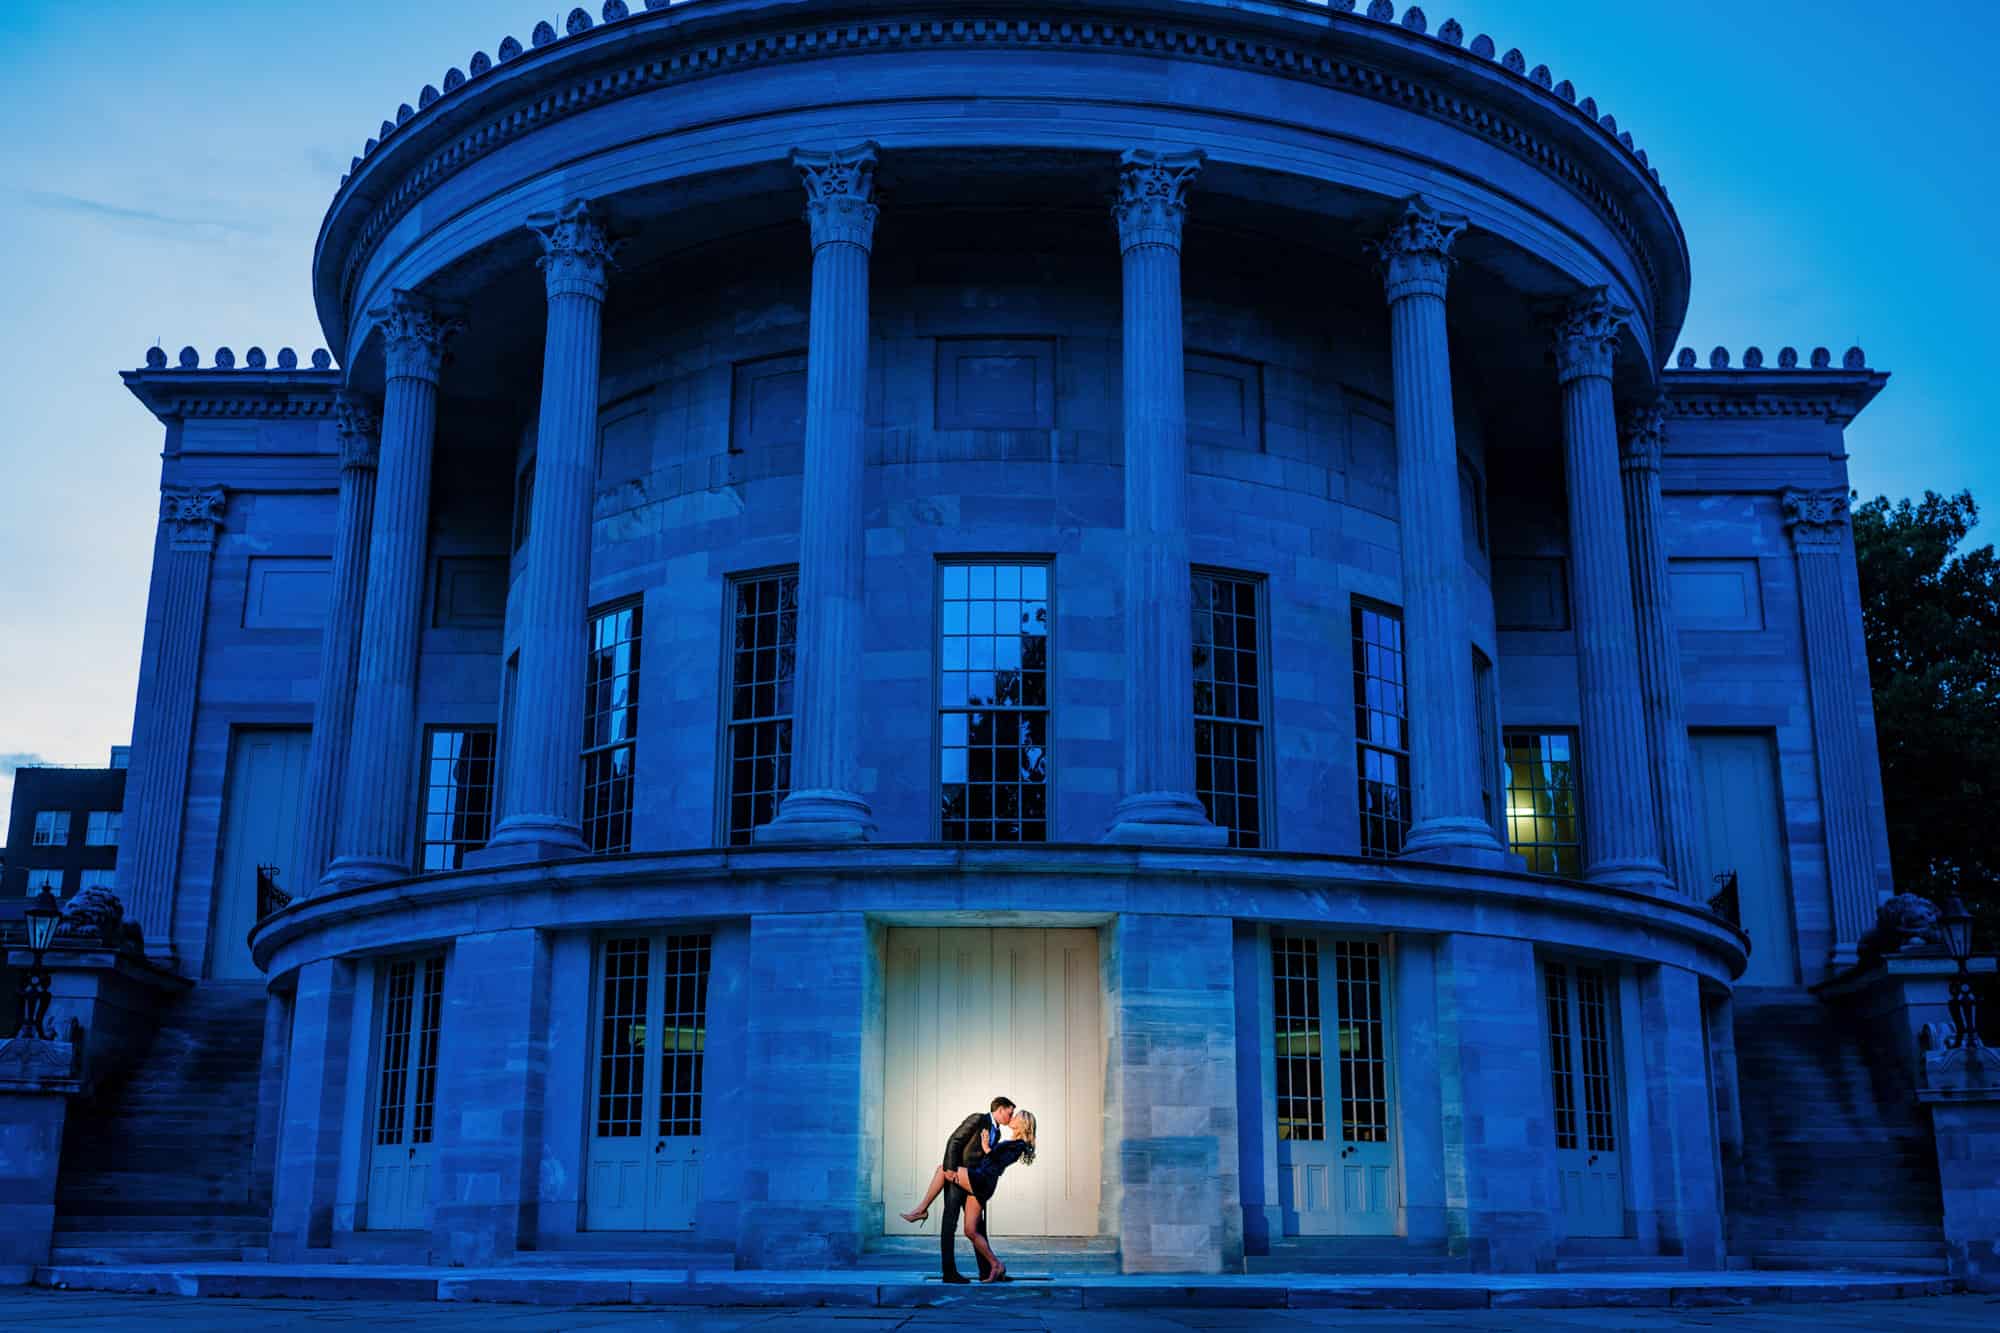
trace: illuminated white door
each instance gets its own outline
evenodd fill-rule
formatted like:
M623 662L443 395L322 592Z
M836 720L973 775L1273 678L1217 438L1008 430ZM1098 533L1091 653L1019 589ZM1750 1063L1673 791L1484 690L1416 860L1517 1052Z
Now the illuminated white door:
M396 960L380 970L382 979L375 1104L366 1215L368 1230L425 1229L430 1225L438 1046L444 965L441 955L428 958Z
M608 938L600 954L597 1038L586 1203L586 1229L664 1231L693 1229L701 1188L700 1171L707 997L711 939L704 934Z
M1617 1237L1626 1235L1624 1190L1617 1109L1620 1100L1613 1007L1615 990L1611 976L1600 968L1552 962L1543 965L1558 1171L1567 1234L1574 1236Z
M1705 896L1714 891L1720 876L1736 874L1740 923L1751 940L1751 954L1740 984L1752 986L1791 986L1797 982L1785 838L1772 737L1756 732L1693 732L1690 737L1705 880L1699 891Z
M1383 954L1378 942L1286 934L1273 939L1272 952L1276 1064L1276 1105L1280 1198L1285 1233L1297 1235L1385 1235L1394 1233L1397 1193L1390 1133L1393 1116Z
M310 732L302 728L239 728L232 734L226 784L220 856L214 885L213 930L209 951L208 975L217 979L253 979L263 975L251 959L247 938L257 919L259 866L274 867L279 886L297 897L306 887L302 870L295 865L296 831L302 808L303 781Z
M1037 1116L1037 1161L1009 1168L992 1204L988 1227L994 1236L1098 1235L1104 1058L1097 932L1089 929L893 929L889 931L886 979L883 1233L936 1235L942 1215L934 1208L930 1221L912 1227L897 1215L915 1203L939 1163L949 1134L967 1114L986 1111L993 1096L1005 1095Z

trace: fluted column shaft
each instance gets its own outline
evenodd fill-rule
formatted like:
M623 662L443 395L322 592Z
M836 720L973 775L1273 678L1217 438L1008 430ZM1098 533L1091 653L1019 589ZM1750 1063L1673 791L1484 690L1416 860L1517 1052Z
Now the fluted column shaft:
M1781 499L1796 554L1828 880L1834 931L1833 961L1836 967L1855 963L1859 938L1873 925L1878 902L1866 816L1867 798L1861 779L1865 761L1860 726L1859 669L1852 649L1845 576L1850 518L1846 492L1790 490Z
M195 708L214 549L227 501L222 487L169 489L163 496L162 520L169 533L160 582L161 601L153 673L134 738L135 772L128 787L117 875L127 916L141 924L149 954L171 958L173 921Z
M548 307L530 528L520 590L519 698L534 705L514 710L505 744L502 811L488 853L476 860L540 860L586 852L581 821L581 750L586 722L587 628L592 521L595 488L602 309L612 245L590 206L581 202L532 223L542 242Z
M379 419L372 405L357 395L343 393L336 407L342 453L328 614L322 639L320 678L309 745L295 865L281 868L283 885L303 897L313 891L332 854L348 757L367 582L368 553L373 517L379 449Z
M1220 844L1228 833L1210 822L1195 793L1191 580L1187 526L1187 439L1181 269L1185 198L1205 159L1201 153L1165 154L1132 149L1121 160L1121 189L1115 209L1122 254L1125 579L1124 584L1125 651L1124 788L1107 840Z
M865 144L833 152L796 151L792 156L806 186L813 252L808 344L797 664L791 764L792 787L774 820L754 833L761 842L856 841L873 836L871 807L858 792L859 682L862 657L864 532L862 507L869 328L869 285L872 238L878 211L874 201L875 146Z
M412 860L411 787L414 771L415 695L439 372L445 343L456 327L410 293L398 293L392 305L375 313L383 328L386 378L375 511L369 545L368 578L357 666L351 731L334 858L324 878L331 885L382 880L407 874Z
M1683 678L1663 535L1660 468L1664 429L1660 405L1652 404L1627 415L1621 463L1640 674L1657 824L1668 877L1684 895L1704 901L1710 891L1702 876L1692 784L1692 765L1685 714Z
M1398 480L1400 557L1409 711L1413 821L1403 853L1428 858L1499 860L1502 851L1482 805L1481 771L1492 759L1480 751L1467 610L1458 458L1445 302L1453 242L1466 223L1412 198L1378 249L1389 306Z
M1570 537L1570 568L1580 695L1581 803L1584 815L1585 877L1593 881L1651 890L1665 887L1649 769L1651 765L1637 655L1637 639L1623 501L1618 472L1618 434L1611 376L1619 329L1630 312L1612 303L1603 289L1596 289L1570 304L1555 323L1555 352L1561 390Z

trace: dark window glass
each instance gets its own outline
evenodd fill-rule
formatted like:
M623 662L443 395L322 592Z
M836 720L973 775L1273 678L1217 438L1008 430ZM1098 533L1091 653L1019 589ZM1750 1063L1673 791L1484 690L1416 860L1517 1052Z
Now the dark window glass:
M494 790L495 731L492 727L433 728L426 733L423 824L419 850L419 867L427 873L462 868L465 854L483 847L490 838Z
M1530 870L1553 875L1576 876L1581 874L1582 844L1573 738L1569 733L1509 730L1505 735L1507 841L1512 851L1524 857Z
M942 567L939 642L941 837L948 842L1038 842L1048 838L1050 615L1047 565L1038 564L950 564Z
M1262 694L1257 584L1251 580L1200 571L1192 579L1196 790L1211 821L1228 832L1230 846L1253 848L1263 845L1261 812Z
M797 630L797 574L791 572L735 581L732 587L732 640L725 808L727 842L735 846L750 843L755 827L771 822L789 789Z
M639 709L641 610L636 603L598 615L591 620L586 689L586 726L583 751L584 783L583 821L585 838L592 850L603 854L630 850Z
M1357 602L1351 610L1361 847L1362 855L1385 857L1401 852L1411 820L1408 735L1402 623L1398 612Z

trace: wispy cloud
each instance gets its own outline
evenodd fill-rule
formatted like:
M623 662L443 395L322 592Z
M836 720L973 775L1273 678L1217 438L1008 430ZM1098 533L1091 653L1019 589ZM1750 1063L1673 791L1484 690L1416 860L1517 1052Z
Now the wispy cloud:
M96 217L107 221L131 224L150 229L175 232L202 237L246 236L263 234L268 228L261 225L247 225L238 220L209 217L171 215L154 210L64 193L45 191L22 191L19 196L30 205L49 210Z
M43 755L30 752L0 753L0 777L12 777L20 768L38 766L47 762Z

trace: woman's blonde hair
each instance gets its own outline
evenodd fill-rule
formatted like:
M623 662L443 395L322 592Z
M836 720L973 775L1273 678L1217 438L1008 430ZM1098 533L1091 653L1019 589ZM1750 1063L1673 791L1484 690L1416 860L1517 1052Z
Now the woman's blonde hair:
M1009 1128L1014 1131L1014 1136L1027 1146L1020 1160L1026 1164L1032 1164L1035 1158L1036 1119L1031 1111L1016 1108Z

